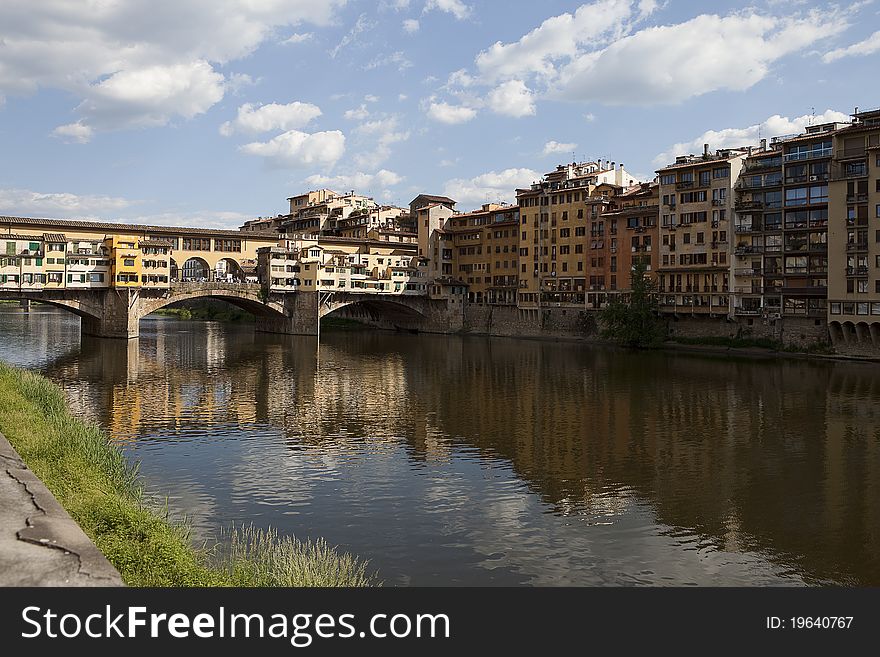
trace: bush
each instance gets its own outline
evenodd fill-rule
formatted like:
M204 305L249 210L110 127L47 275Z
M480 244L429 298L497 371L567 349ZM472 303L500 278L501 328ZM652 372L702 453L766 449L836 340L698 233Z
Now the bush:
M620 294L615 296L600 313L601 335L621 345L636 348L653 348L659 346L666 337L666 329L659 317L655 283L647 276L645 264L640 261L632 268L632 278L631 291L628 295Z

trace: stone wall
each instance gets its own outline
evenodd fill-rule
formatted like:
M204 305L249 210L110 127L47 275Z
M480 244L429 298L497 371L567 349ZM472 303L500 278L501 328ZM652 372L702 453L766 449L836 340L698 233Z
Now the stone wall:
M511 337L560 338L573 338L587 340L598 340L596 312L570 308L519 309L512 306L473 304L466 304L464 308L464 319L461 332L474 334Z

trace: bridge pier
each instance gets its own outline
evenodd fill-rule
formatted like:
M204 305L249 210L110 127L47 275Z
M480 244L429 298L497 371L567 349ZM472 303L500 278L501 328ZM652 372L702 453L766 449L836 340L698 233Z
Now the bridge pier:
M84 335L106 338L131 339L139 337L139 314L136 308L138 301L138 292L127 289L112 289L101 292L100 304L101 312L99 316L82 315L81 332Z
M255 330L259 332L295 335L318 335L318 292L298 292L297 293L280 295L278 301L284 304L284 311L285 317L263 316L256 316Z

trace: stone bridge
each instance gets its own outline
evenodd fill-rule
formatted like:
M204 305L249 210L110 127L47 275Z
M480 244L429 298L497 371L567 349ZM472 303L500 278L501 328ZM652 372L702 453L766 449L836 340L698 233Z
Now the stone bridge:
M214 282L184 282L172 284L171 289L118 289L0 290L0 299L15 299L41 302L67 309L82 318L82 334L105 337L130 339L139 337L139 319L169 305L182 301L205 298L222 300L246 310L256 317L256 331L301 335L317 335L319 318L335 313L381 327L436 333L448 333L461 330L463 307L449 304L446 300L434 300L421 296L344 292L297 292L266 295L258 284Z

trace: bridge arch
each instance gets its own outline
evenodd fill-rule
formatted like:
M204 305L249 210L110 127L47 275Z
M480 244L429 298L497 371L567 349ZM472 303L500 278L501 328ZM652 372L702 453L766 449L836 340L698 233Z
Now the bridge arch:
M344 294L336 294L327 302L322 304L319 314L321 318L338 315L373 325L389 328L412 330L421 330L426 327L429 319L428 312L422 306L423 300L419 298L403 297L377 297L366 295Z
M243 283L247 281L243 270L239 262L232 258L226 257L218 260L215 269L215 280L219 281L223 280L234 283Z
M209 281L211 278L211 269L207 261L203 258L195 256L186 259L180 272L179 280L187 282L198 281Z
M198 299L213 299L223 301L249 312L257 317L277 319L284 319L286 316L283 303L262 300L255 286L236 286L226 283L218 284L195 284L179 286L172 288L172 293L166 296L154 298L141 298L138 319L155 312L169 305L183 301Z

